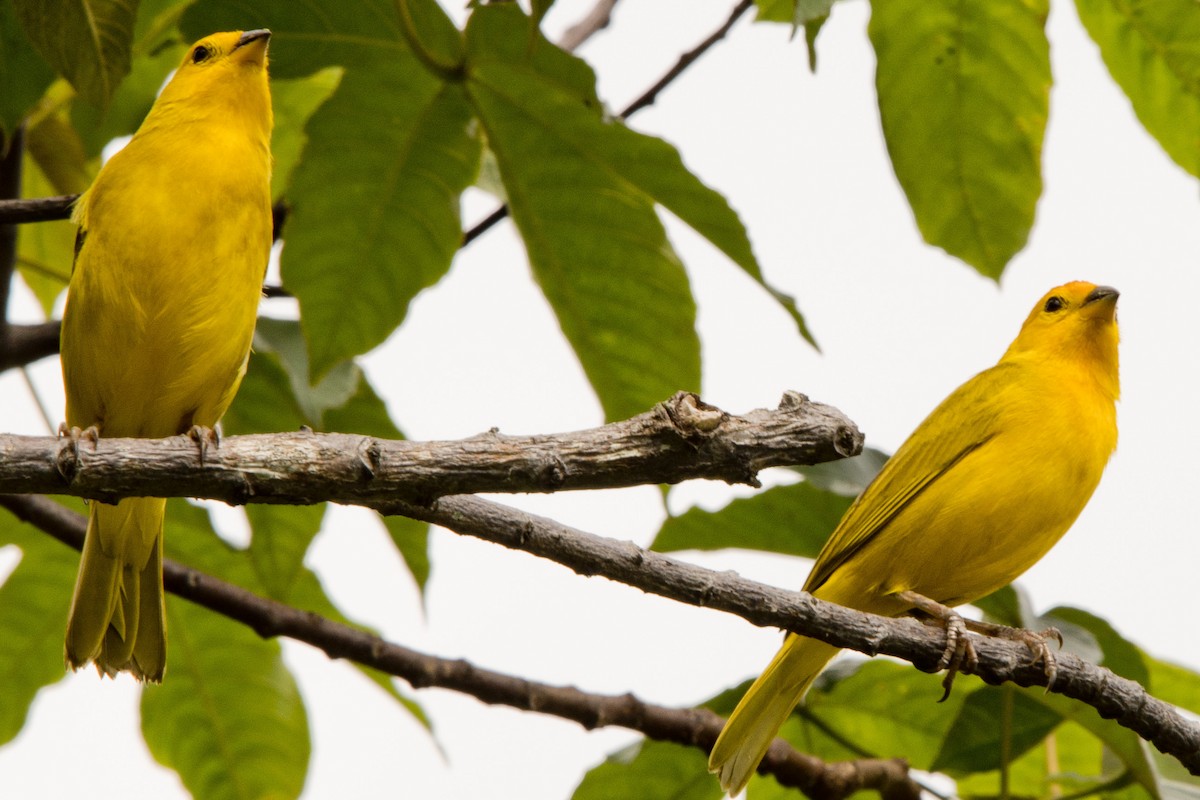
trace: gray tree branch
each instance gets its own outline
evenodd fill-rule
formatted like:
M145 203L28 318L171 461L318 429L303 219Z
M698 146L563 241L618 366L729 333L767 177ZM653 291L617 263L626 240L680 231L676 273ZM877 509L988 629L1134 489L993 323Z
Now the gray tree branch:
M650 411L624 421L574 433L509 437L493 431L466 440L435 442L395 441L357 435L310 432L233 436L203 450L185 435L163 439L62 439L0 434L0 493L67 494L108 501L124 496L201 497L239 504L247 502L305 504L327 501L374 506L400 501L427 504L444 494L546 492L679 482L700 477L757 486L757 473L765 467L815 463L853 455L861 450L863 434L840 411L789 391L775 410L756 410L737 417L704 403L694 394L680 393Z
M164 562L164 584L170 592L244 624L264 637L286 636L319 648L333 658L348 658L407 681L415 688L438 687L466 693L488 704L498 704L573 720L588 730L613 725L638 731L653 739L672 742L709 751L721 729L723 718L705 709L675 709L647 703L630 694L608 695L588 693L574 687L549 685L480 668L467 661L443 659L382 640L376 636L257 595L242 588L169 560ZM920 792L903 761L866 759L832 764L799 752L781 740L774 743L760 771L773 774L781 784L798 788L816 800L838 800L865 788L879 791L888 800L918 800ZM86 522L81 516L43 497L0 495L0 504L22 519L76 549L81 548Z
M727 611L761 627L777 627L871 655L886 654L908 661L924 671L933 672L944 648L944 632L910 619L893 619L859 612L821 601L806 593L787 591L752 581L730 572L719 573L675 560L627 542L594 535L539 516L476 497L443 497L430 507L397 504L377 507L383 513L397 513L555 561L585 576L601 576L687 604ZM1104 719L1112 719L1179 761L1194 775L1200 775L1200 723L1183 718L1171 705L1152 696L1140 685L1068 653L1057 654L1057 676L1049 690L1091 705ZM1010 681L1022 686L1046 686L1048 680L1042 664L1033 664L1026 645L993 638L975 638L979 662L972 672L993 686Z

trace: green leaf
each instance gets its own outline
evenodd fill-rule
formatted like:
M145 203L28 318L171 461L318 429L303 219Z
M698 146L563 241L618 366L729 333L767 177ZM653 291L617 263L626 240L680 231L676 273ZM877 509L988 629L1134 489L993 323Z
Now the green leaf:
M263 317L258 320L254 341L256 351L276 354L288 377L292 395L310 427L320 428L324 413L329 409L343 405L354 395L360 382L361 371L352 361L344 360L339 362L314 385L310 383L310 365L303 337L296 322Z
M1200 7L1189 0L1076 0L1076 6L1083 24L1100 49L1101 55L1112 76L1128 97L1139 120L1175 162L1193 175L1200 176L1200 65L1196 44L1200 36Z
M535 26L540 25L542 20L553 4L555 0L531 0L531 21Z
M770 488L752 497L734 500L719 511L711 512L695 507L681 515L667 518L650 547L662 552L687 549L709 550L734 547L784 553L812 558L816 555L851 503L851 498L817 489L806 483Z
M1103 791L1103 797L1111 799L1113 791L1130 784L1129 774L1106 758L1102 744L1086 730L1070 721L1061 724L1041 743L1011 761L1007 769L1007 796L1012 798L1068 796ZM967 798L999 797L1003 795L1000 770L956 775L957 796ZM1045 743L1053 741L1052 753ZM1144 791L1138 800L1145 800Z
M97 158L105 146L115 138L131 134L137 129L152 106L168 75L179 65L186 48L178 41L145 53L136 53L132 59L129 75L118 87L107 107L103 110L85 103L76 102L71 104L71 119L83 142L88 158Z
M1050 610L1043 619L1053 625L1060 620L1088 631L1094 643L1101 649L1103 657L1097 662L1120 676L1136 682L1147 688L1150 686L1150 674L1144 657L1139 648L1120 635L1109 622L1089 612L1076 608L1061 606ZM1083 657L1087 654L1079 654Z
M68 80L84 99L98 107L106 107L120 81L129 72L134 24L137 13L138 0L11 0L22 26L34 47L51 66Z
M7 511L0 509L0 546L15 545L21 550L21 560L0 587L0 640L5 644L0 650L0 683L4 688L4 700L0 705L0 744L10 741L21 731L30 706L40 688L60 681L65 675L62 658L65 625L79 560L78 553L19 521Z
M695 389L700 383L699 343L695 330L695 306L685 272L668 243L651 198L607 166L594 143L606 126L590 104L591 87L577 71L542 72L537 58L512 62L511 37L521 38L525 18L514 8L492 6L476 9L468 26L469 95L497 158L514 221L523 236L535 276L600 399L608 420L621 419L637 414L680 389ZM553 52L558 60L569 58L539 38L534 53Z
M278 200L285 194L294 168L299 161L307 140L304 130L305 125L316 109L330 97L340 82L344 70L337 67L328 67L305 78L272 80L271 95L274 117L274 128L271 144L273 159L273 168L271 182L273 199Z
M1122 727L1114 721L1100 718L1091 707L1060 695L1046 693L1043 689L1035 687L1020 690L1031 699L1044 705L1064 718L1078 724L1098 739L1134 781L1144 789L1156 800L1161 797L1158 774L1146 743L1132 731Z
M283 662L278 641L261 639L252 629L190 603L168 596L169 665L163 685L147 687L142 696L142 731L154 759L177 772L192 795L205 798L298 797L304 784L311 747L306 712L294 679ZM205 510L174 500L168 504L165 535L169 554L203 571L230 579L238 572L243 586L250 573L245 558L214 535Z
M26 284L33 292L47 317L51 316L56 300L68 283L73 262L76 226L66 219L18 226L17 270ZM45 197L58 193L32 157L27 152L23 162L22 179L22 195L26 197Z
M279 356L273 353L252 352L245 377L231 406L221 421L222 430L229 435L298 430L301 426L311 423L300 409L292 389L291 380L282 365Z
M718 784L708 772L706 754L695 748L664 742L644 740L610 755L604 762L588 771L572 796L572 800L608 800L612 798L638 798L642 800L717 800L724 796Z
M302 324L308 341L315 375L321 376L339 361L377 346L404 320L411 299L444 276L461 241L459 194L474 181L481 145L471 126L470 111L459 87L441 85L429 78L411 58L396 58L394 64L376 70L347 72L335 94L311 117L306 133L310 141L293 175L289 196L292 206L282 264L284 285L300 299ZM363 118L365 109L378 119ZM346 148L345 141L356 141L356 147Z
M322 377L339 362L377 346L403 321L412 297L444 276L462 238L458 196L474 179L481 147L460 88L445 85L428 73L407 47L391 0L365 0L360 4L273 0L256 5L256 12L273 31L272 71L275 78L305 76L326 65L346 68L337 90L308 120L304 152L292 175L287 197L292 208L282 258L283 283L300 301L302 323L310 352L313 377ZM188 33L206 33L244 18L244 3L231 0L193 5L181 24ZM434 2L410 2L423 41L430 47L449 48L460 35Z
M931 767L933 771L944 772L952 776L1000 769L1004 762L1006 738L1009 759L1018 757L1036 746L1063 721L1058 714L1031 699L1009 684L1000 687L984 686L969 693L958 712Z
M853 673L829 686L828 681L838 674L828 675L837 665L820 678L797 714L843 746L853 746L859 756L886 757L905 757L914 768L928 770L941 749L945 736L968 694L958 687L944 703L937 702L941 692L938 677L925 674L908 665L878 659L862 662ZM792 740L799 748L804 746L803 740ZM824 759L831 756L821 752L813 752Z
M829 15L825 15L817 16L805 21L804 25L805 33L805 40L808 57L808 63L810 71L815 74L817 67L817 59L816 42L819 34L825 23L828 21Z
M1200 714L1200 675L1195 670L1165 661L1143 656L1150 674L1150 687L1156 697L1186 710L1194 714Z
M352 370L345 372L340 364L316 388L307 386L307 360L296 323L260 318L256 338L258 350L252 353L249 368L234 402L221 423L225 431L234 434L295 430L304 424L320 430L354 433L390 439L402 439L403 435L390 418L385 404L359 369L350 362L342 362ZM401 517L379 518L423 593L430 572L427 524ZM304 555L298 549L291 557L296 564ZM298 397L303 397L309 413L301 411ZM252 526L257 512L250 511ZM345 382L352 378L357 382L352 386ZM290 542L287 547L298 547L298 543Z
M6 151L8 137L13 133L54 79L54 72L36 52L20 26L13 5L6 2L0 4L0 152Z
M382 522L423 596L431 571L431 564L428 550L429 528L428 524L400 516L381 517Z
M347 433L355 433L390 439L403 439L403 435L390 418L385 403L377 394L364 375L354 396L341 407L327 410L324 421L325 429ZM429 578L431 566L428 551L429 524L399 516L379 517L422 593Z
M371 69L378 63L407 53L392 0L360 0L354 3L329 3L322 0L260 0L252 6L256 24L272 29L270 68L273 79L304 77L323 67L336 66ZM243 29L246 25L247 7L244 0L207 0L189 5L178 25L189 43L215 31ZM384 117L382 104L374 104L355 116L366 124L372 116ZM406 56L405 65L412 63Z
M291 593L303 569L303 561L311 542L320 529L326 508L325 503L305 506L251 504L245 508L252 532L251 544L248 550L256 575L269 597L287 603L291 602Z
M962 3L955 0L873 0L869 34L877 56L876 82L883 130L896 175L907 196L924 239L971 265L983 274L997 280L1010 259L1027 241L1041 189L1040 160L1051 80L1048 43L1044 34L1047 0L998 0Z

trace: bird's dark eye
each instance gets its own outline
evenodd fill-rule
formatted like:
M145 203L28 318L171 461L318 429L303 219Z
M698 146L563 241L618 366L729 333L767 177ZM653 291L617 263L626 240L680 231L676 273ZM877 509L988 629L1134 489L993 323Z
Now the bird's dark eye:
M211 54L210 49L203 45L199 45L192 51L192 61L197 64L201 63L209 58Z
M1065 307L1065 302L1060 296L1051 296L1046 302L1043 309L1047 312L1052 313L1059 311Z

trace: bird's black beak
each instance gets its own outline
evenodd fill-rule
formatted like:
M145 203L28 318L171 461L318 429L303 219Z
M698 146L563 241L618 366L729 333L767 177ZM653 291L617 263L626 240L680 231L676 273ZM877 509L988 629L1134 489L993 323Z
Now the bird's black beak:
M1107 298L1111 298L1115 301L1119 296L1118 290L1112 287L1106 286L1097 286L1086 297L1084 303L1085 306L1094 302Z
M260 39L269 40L272 32L268 29L256 29L243 32L239 38L234 48L236 50L250 43Z

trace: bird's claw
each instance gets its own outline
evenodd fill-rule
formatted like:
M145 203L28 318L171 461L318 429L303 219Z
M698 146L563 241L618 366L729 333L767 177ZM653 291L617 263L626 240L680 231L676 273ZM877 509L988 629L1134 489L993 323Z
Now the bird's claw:
M220 434L215 428L199 425L193 425L187 432L187 436L196 443L199 453L200 465L203 467L205 465L209 447L216 449L220 446Z
M937 671L946 670L946 674L942 682L944 693L938 702L943 702L949 697L955 677L962 670L973 672L978 664L978 655L968 633L968 628L963 618L955 612L940 621L944 625L946 633L946 644L942 655L937 664Z
M56 457L56 468L59 473L66 481L71 482L78 469L80 460L79 451L79 445L81 441L88 441L94 450L99 438L99 428L95 424L84 429L75 426L69 426L64 422L59 425L57 434L61 441Z

